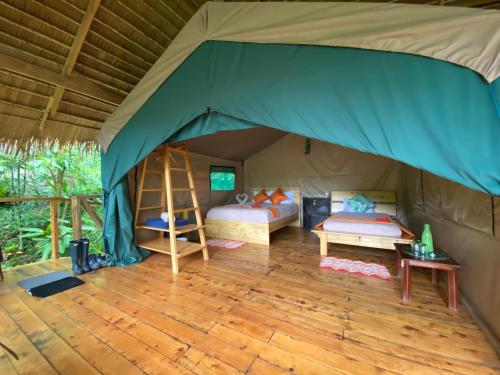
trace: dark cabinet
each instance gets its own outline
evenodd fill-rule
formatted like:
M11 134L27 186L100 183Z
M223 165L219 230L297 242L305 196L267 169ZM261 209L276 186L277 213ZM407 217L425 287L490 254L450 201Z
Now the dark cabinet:
M305 229L310 229L328 217L330 213L330 199L326 197L303 197L303 225Z

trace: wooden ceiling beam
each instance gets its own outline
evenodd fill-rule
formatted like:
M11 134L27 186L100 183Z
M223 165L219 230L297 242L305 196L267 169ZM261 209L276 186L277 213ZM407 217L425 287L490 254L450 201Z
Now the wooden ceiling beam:
M42 108L34 107L23 104L18 103L2 99L0 99L0 105L7 105L5 106L20 108L20 109L34 111L38 112L42 112L45 110Z
M11 119L18 119L23 120L27 124L34 126L39 125L39 120L19 115L0 113L0 120L6 124ZM82 124L78 124L55 120L47 119L47 125L60 125L71 126L89 129L94 130L100 130L100 127Z
M45 125L46 122L49 114L54 102L54 98L52 95L48 100L47 105L42 115L42 116L39 127L39 131L42 132L43 132Z
M87 9L82 19L65 62L62 73L66 76L70 76L73 70L91 25L101 1L102 0L91 0L88 4ZM53 102L51 108L51 114L54 115L58 110L62 98L64 94L64 87L58 85L54 91Z
M0 68L47 83L60 86L66 89L115 105L119 105L123 100L125 96L115 93L105 89L83 76L77 73L73 73L70 77L64 75L31 63L0 53Z

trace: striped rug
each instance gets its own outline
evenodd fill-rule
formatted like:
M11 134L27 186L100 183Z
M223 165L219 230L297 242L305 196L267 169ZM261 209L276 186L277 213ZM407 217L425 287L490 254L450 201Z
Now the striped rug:
M208 247L209 246L228 249L236 249L244 245L246 243L242 241L229 240L225 239L211 239L207 240L207 242Z
M325 257L321 259L320 268L331 270L333 271L349 273L369 277L383 279L391 279L391 276L387 268L383 265L378 264L374 263L365 263L361 261L355 261L351 260L332 257Z

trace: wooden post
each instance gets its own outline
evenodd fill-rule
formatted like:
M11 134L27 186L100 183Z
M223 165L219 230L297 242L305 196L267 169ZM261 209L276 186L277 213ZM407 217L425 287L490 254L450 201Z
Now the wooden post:
M82 235L81 214L80 200L78 196L72 196L71 199L72 214L73 234L73 238L76 240L81 239Z
M58 213L58 203L59 203L57 199L50 199L50 211L51 233L51 248L52 258L55 259L59 258L59 236Z

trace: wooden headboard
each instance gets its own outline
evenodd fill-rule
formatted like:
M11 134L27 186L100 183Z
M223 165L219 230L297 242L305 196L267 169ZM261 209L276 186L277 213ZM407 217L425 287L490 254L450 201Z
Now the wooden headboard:
M293 199L294 203L298 205L299 219L295 222L289 225L294 226L302 226L302 202L301 191L299 187L281 187L284 193L289 191L293 192ZM249 192L249 200L251 200L252 196L264 189L269 193L273 192L279 187L252 187L248 190Z
M364 194L368 198L375 202L375 212L387 214L391 216L396 216L397 212L396 193L395 191L332 191L330 196L331 200L331 213L335 212L342 211L344 206L344 199L348 198L353 198L356 194L360 193Z

